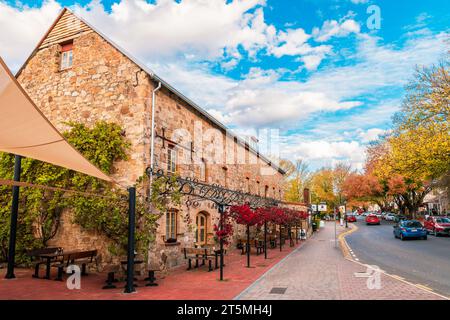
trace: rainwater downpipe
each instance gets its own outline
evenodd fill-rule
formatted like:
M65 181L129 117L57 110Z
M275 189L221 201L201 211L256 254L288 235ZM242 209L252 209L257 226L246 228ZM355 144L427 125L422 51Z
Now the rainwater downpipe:
M151 140L150 153L151 151L150 158L150 165L151 171L150 180L149 187L150 185L149 196L149 201L151 201L152 193L153 169L154 171L154 146L155 126L155 119L156 99L156 93L161 87L161 82L159 82L157 87L152 91L152 107L151 128Z

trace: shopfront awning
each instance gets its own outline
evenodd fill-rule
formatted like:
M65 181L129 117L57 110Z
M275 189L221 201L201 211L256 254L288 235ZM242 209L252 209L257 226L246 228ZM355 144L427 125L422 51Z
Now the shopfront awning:
M73 170L111 182L112 179L91 163L73 147L66 140L50 122L37 107L14 77L0 56L0 151L6 152L43 161L69 169Z

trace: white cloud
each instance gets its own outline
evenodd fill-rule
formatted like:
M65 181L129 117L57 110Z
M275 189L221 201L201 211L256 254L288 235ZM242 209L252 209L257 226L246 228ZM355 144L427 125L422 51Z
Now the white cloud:
M360 30L360 26L359 23L352 19L344 19L343 21L329 20L325 21L320 29L316 27L313 30L312 34L315 40L319 42L325 42L329 40L333 37L345 37L353 33L359 34Z
M350 0L352 3L357 4L362 4L367 3L370 1L368 0Z
M339 162L345 162L351 165L355 169L362 169L365 157L365 146L356 141L350 141L346 142L342 141L337 142L325 140L305 140L301 137L294 136L289 138L288 143L283 149L282 157L286 157L291 159L296 158L300 158L306 160L306 163L313 164L312 169L315 169L324 166L332 166Z
M381 129L377 128L370 128L372 129L364 130L358 129L357 131L360 138L363 143L366 143L377 140L380 136L386 133L386 130Z
M28 56L37 44L56 17L61 8L60 5L53 0L49 0L44 2L40 8L31 8L24 6L18 8L14 8L8 5L4 2L0 2L0 56L4 58L10 68L14 71L18 69L20 65Z

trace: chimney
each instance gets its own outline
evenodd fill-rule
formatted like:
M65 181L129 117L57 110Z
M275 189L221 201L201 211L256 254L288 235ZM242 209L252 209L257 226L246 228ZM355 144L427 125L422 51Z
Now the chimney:
M303 193L303 202L307 205L309 205L311 201L310 198L310 190L308 188L304 188Z

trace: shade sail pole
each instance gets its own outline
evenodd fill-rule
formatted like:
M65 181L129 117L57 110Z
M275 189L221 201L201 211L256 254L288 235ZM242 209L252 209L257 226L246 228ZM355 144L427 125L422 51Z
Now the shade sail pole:
M125 289L125 293L131 293L135 291L133 282L134 278L134 262L135 254L134 256L135 246L135 219L136 197L136 187L131 187L128 189L129 193L129 206L128 215L129 213L128 222L128 236L127 259L127 277Z
M17 231L18 210L19 194L19 186L13 186L12 195L11 219L10 224L10 233L9 242L8 259L7 272L5 278L7 279L11 279L15 278L14 270L15 260L16 237ZM21 161L22 157L19 155L15 155L14 174L14 181L20 182L21 166Z
M223 234L222 234L219 241L220 241L220 281L223 281L224 258L224 251L223 253L224 247L223 249L224 245ZM219 204L218 206L218 210L220 215L220 231L223 231L224 226L223 225L224 223L223 218L225 210L224 205Z

